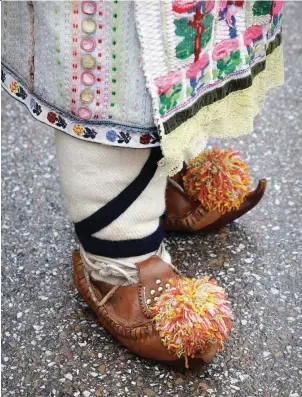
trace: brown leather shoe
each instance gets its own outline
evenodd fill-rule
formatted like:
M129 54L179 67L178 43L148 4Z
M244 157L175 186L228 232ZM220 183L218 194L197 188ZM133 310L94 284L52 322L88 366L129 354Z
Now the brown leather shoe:
M213 230L218 229L237 219L249 211L259 203L263 196L266 189L266 180L262 178L259 182L257 187L254 191L250 192L238 210L234 210L222 215L222 214L217 211L207 212L199 202L189 197L190 196L184 192L182 185L182 174L178 173L172 180L169 180L166 193L166 216L164 222L164 226L167 231L182 232L210 231Z
M150 308L161 294L169 287L169 280L180 277L171 267L157 256L153 256L147 260L137 264L141 283L122 287L115 286L102 282L92 280L85 269L79 251L74 251L72 257L74 269L74 282L79 293L88 305L96 314L103 327L121 343L132 352L146 358L164 362L178 366L185 366L185 359L170 353L163 344L155 326ZM211 343L207 350L198 354L193 358L189 358L189 366L202 366L206 363L211 362L216 352L216 343Z

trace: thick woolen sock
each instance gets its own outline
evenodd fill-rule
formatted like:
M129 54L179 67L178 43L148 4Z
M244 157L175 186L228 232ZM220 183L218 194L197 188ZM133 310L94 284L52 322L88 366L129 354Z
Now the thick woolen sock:
M76 224L91 216L120 194L140 173L149 158L151 149L137 149L121 148L83 141L56 130L55 138L61 185L67 209L72 220ZM155 233L159 229L160 220L165 208L165 198L166 180L157 169L152 179L136 200L116 219L107 226L91 235L100 241L100 248L102 244L102 240L120 242L127 240L133 241L145 238ZM106 257L82 250L90 268L95 278L114 284L124 285L138 281L136 266L127 268L127 264L133 264L142 261L153 255L156 251L147 252L136 256L134 252L129 258L116 259L117 253L112 254L113 259L106 262ZM169 255L162 251L163 260L170 261ZM126 276L117 270L116 266L126 272ZM96 264L93 270L91 264ZM100 269L99 273L96 268Z

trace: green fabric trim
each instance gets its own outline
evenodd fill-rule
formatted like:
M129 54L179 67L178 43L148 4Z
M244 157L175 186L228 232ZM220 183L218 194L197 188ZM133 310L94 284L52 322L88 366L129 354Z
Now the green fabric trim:
M164 129L163 133L166 135L170 133L178 127L184 122L188 119L194 117L199 111L202 107L207 106L226 97L231 93L236 91L243 90L251 86L253 83L253 78L264 70L265 70L266 64L265 60L257 64L251 68L251 73L250 75L240 79L232 80L224 84L223 86L205 94L201 97L190 107L179 112L171 117L170 119L163 123ZM270 42L266 49L266 55L270 55L277 47L281 45L282 39L281 33L278 33L274 41Z

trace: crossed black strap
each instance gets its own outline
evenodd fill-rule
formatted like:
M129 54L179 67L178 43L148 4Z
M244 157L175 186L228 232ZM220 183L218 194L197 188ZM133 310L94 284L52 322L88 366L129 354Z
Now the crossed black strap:
M92 235L108 226L129 208L132 203L136 200L148 185L155 174L158 166L158 162L162 156L160 147L151 148L151 153L138 176L116 197L94 213L82 221L75 223L75 230L77 235L84 250L92 254L113 258L123 258L142 255L155 251L159 248L164 236L164 231L161 221L157 230L153 233L145 238L128 240L115 241L103 240L92 236Z

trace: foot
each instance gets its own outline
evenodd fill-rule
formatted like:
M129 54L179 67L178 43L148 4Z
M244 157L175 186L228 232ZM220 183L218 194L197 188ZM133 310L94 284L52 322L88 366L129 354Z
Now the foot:
M166 205L167 213L164 222L164 226L167 231L182 232L190 232L203 231L205 232L218 229L232 222L248 212L257 205L264 195L266 188L266 179L260 179L257 188L248 194L244 202L240 205L239 209L222 214L217 211L206 211L200 203L199 201L193 199L184 191L182 183L182 174L181 172L170 180L169 179L166 195Z
M208 279L198 280L190 280L182 277L168 264L164 262L157 256L153 256L147 260L137 264L140 279L139 283L126 286L115 286L91 279L86 269L79 251L73 251L74 280L77 290L88 305L96 314L103 327L121 343L132 352L146 358L179 366L196 366L211 362L217 350L221 348L230 327L228 302L224 290ZM197 290L197 302L203 310L198 313L193 313L195 323L198 317L203 323L196 330L192 324L185 323L187 330L183 328L184 317L188 316L188 311L184 316L180 315L180 310L186 311L190 304L190 300L184 298L187 286L192 284L191 293L196 286L202 284L199 290L195 289L194 294ZM177 302L179 309L174 314L171 308L171 300L176 293L178 298L182 296ZM177 333L178 337L174 339L173 332L180 322L182 329ZM176 287L181 279L185 282L181 287ZM200 330L205 331L202 338L198 338ZM209 302L204 298L209 296ZM205 338L211 332L211 337Z

